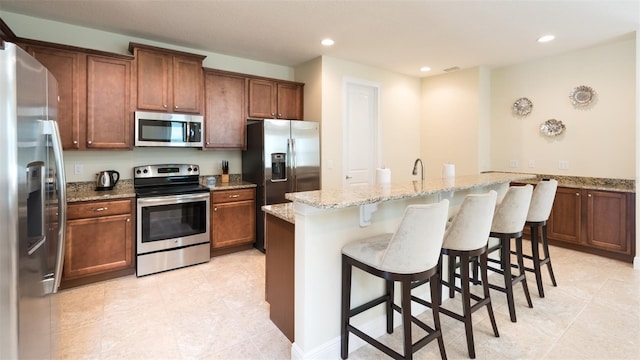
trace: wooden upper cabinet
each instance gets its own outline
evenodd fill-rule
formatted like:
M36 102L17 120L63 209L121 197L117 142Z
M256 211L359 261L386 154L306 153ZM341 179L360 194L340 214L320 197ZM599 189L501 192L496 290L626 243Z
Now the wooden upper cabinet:
M254 118L303 119L303 88L304 84L300 83L286 82L282 82L273 80L253 78L249 80L249 117Z
M137 109L144 110L190 113L202 113L203 84L202 63L204 56L163 49L146 45L130 43L129 48L135 56L137 64Z
M277 101L278 117L285 119L303 119L303 87L301 84L281 83L277 83Z
M87 147L98 149L127 149L132 147L133 121L133 113L131 105L131 68L131 61L97 56L87 56L87 122L86 127Z
M246 148L246 117L247 79L243 75L210 70L205 70L204 78L205 86L205 148Z
M140 49L135 54L137 65L137 109L164 111L170 111L169 106L169 85L171 81L171 72L169 71L171 58L167 55Z
M85 97L83 89L85 88L86 55L79 52L36 46L27 46L27 51L49 70L56 79L58 83L58 94L59 98L57 119L59 126L63 149L80 149L84 142L84 128L83 124L85 115Z

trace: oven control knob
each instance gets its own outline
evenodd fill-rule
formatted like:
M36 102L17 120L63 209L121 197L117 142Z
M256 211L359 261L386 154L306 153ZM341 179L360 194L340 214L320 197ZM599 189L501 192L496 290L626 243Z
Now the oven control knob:
M141 170L139 168L137 171L136 169L136 174L141 174Z
M147 174L148 172L147 168L146 170L145 168L143 171L144 174Z
M186 170L189 172L193 171L192 170L192 168L190 167Z
M197 169L199 168L195 167L194 166L193 171L197 172L199 170Z

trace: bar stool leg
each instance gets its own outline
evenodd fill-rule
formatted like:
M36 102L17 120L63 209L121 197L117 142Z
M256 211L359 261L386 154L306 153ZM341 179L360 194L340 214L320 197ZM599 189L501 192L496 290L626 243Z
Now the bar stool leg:
M448 256L448 268L449 280L448 278L449 286L449 298L454 298L455 296L455 266L457 258L458 257L454 255L452 256ZM461 268L462 266L462 261L461 263Z
M411 327L412 323L411 314L411 284L409 280L402 280L401 283L402 289L401 310L404 340L403 342L404 344L404 359L413 359L412 346L412 336Z
M387 328L386 330L388 334L393 334L394 322L393 315L394 317L393 309L392 305L394 300L394 282L390 280L386 280L386 291L388 297L386 303Z
M557 287L557 285L553 271L550 258L549 251L548 242L547 231L547 227L546 222L542 227L542 237L543 249L545 257L545 259L548 269L552 282L553 286Z
M482 284L483 284L484 298L489 298L490 294L490 289L488 279L488 274L487 267L488 265L487 252L480 255L480 261ZM492 302L488 302L486 306L490 319L495 337L499 337L499 334L492 306Z
M517 321L515 309L515 304L513 292L513 281L511 272L510 259L510 241L511 239L507 236L499 238L502 244L500 251L501 262L500 262L504 277L505 287L508 305L510 316L512 323Z
M342 261L342 288L341 321L341 359L348 359L348 347L349 343L348 339L349 335L348 328L349 315L350 311L351 287L351 282L352 266Z
M460 255L461 294L463 309L463 315L469 355L473 360L475 357L475 353L471 313L469 270L469 257L468 253L464 252ZM486 285L485 279L482 280Z
M531 235L532 259L538 292L540 297L544 298L544 292L542 283L541 268L539 250L539 226L532 225L531 227L530 225Z
M529 292L528 287L526 280L525 274L524 261L522 249L522 235L516 239L516 253L518 265L519 273L518 277L522 277L521 281L525 294L529 309L534 307L533 306Z
M440 309L439 305L440 301L432 301L432 310L434 322L434 329L440 332L437 339L439 347L441 358L443 360L447 359L442 333L441 325L440 320ZM437 273L429 280L430 284L430 291L432 299L441 299L441 292L440 273Z

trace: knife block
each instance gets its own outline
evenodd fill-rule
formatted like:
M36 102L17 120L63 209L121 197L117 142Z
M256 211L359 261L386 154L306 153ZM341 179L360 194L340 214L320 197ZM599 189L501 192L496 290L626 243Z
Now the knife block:
M229 181L229 174L222 174L221 177L221 181L224 183L228 183Z

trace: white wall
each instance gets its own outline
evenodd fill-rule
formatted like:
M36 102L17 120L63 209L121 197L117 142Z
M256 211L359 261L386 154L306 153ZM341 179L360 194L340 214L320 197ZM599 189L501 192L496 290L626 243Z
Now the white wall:
M576 176L632 179L636 177L635 136L636 108L636 39L631 36L624 39L594 47L493 70L491 80L491 170L514 171ZM597 93L597 101L587 109L577 109L569 102L569 95L573 88L582 85L591 86ZM540 134L539 126L548 119L561 120L567 128L563 134L552 138ZM533 103L533 112L523 119L516 117L512 114L512 105L519 97L528 97ZM559 170L559 160L569 161L569 170ZM509 168L509 160L519 160L519 168ZM528 168L529 159L535 161L535 168Z
M131 55L128 51L129 41L208 56L203 63L204 67L287 80L293 80L294 70L289 67L230 56L127 36L12 13L0 11L0 16L18 37L33 39L115 53ZM131 179L133 175L132 167L140 165L168 163L194 163L200 166L202 175L221 174L220 160L228 160L230 164L230 173L241 173L241 150L210 150L204 151L192 149L137 148L131 151L64 151L64 157L67 182L90 181L95 180L95 173L101 170L113 169L119 171L123 179ZM84 171L78 175L74 173L75 165L82 165Z
M488 170L488 115L488 96L486 91L488 87L488 69L476 67L471 69L425 78L421 82L421 101L422 111L421 148L420 155L425 163L426 178L441 177L443 163L453 163L456 167L456 175L475 174L483 170Z
M344 95L343 86L345 78L357 79L380 84L380 104L381 164L391 169L393 182L404 182L414 179L411 172L414 159L419 156L420 146L420 84L419 79L335 58L324 56L322 60L322 135L323 139L322 158L322 180L323 188L340 188L343 183L343 117Z

